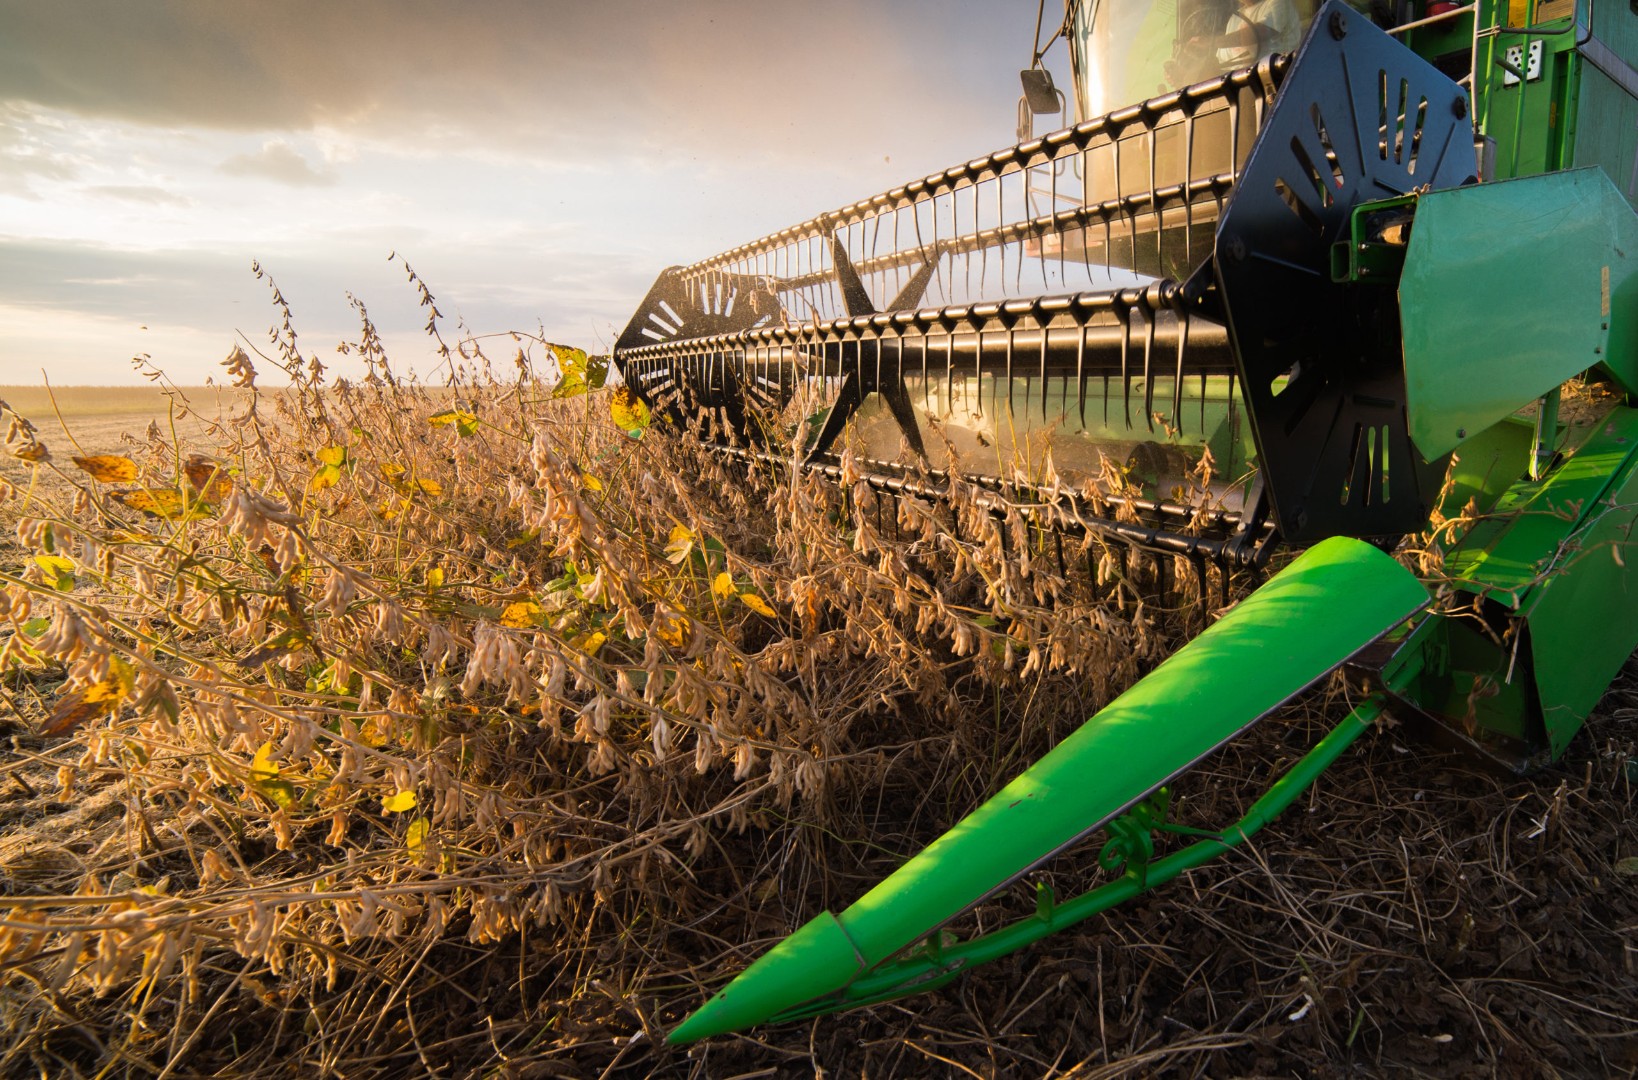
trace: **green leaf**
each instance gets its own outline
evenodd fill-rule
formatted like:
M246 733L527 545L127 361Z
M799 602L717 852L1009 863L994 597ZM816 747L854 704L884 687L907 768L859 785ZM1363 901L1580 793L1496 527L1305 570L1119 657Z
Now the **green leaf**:
M37 638L43 635L50 627L50 619L46 617L35 617L25 622L22 627L24 634L32 638Z
M1633 876L1638 875L1638 857L1629 857L1618 860L1614 865L1614 869L1617 874L1624 876Z

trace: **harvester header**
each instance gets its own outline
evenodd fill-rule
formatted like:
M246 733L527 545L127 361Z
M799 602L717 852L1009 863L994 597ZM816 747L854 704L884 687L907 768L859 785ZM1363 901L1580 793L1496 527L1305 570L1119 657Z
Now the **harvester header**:
M628 384L659 414L749 468L786 460L869 484L886 497L939 497L960 477L1052 531L1198 565L1278 569L1267 582L965 820L840 914L820 913L672 1033L677 1041L903 996L1112 906L1236 846L1303 791L1385 710L1510 768L1528 771L1559 755L1638 640L1638 606L1622 552L1637 518L1638 220L1630 207L1631 152L1595 113L1638 119L1638 76L1615 44L1638 50L1638 13L1588 0L1483 0L1468 8L1410 2L1372 16L1336 0L1304 15L1293 1L1114 5L1073 1L1064 21L1075 73L1076 124L1033 138L1030 112L1057 99L1038 62L1025 73L1024 141L659 276L618 341L613 359ZM1167 787L1224 742L1339 667L1350 671L1360 703L1242 819L1165 855ZM952 941L945 923L1055 854L1101 829L1109 883L1069 902L1039 893L1035 915L966 942ZM1384 553L1419 534L1421 578ZM1580 388L1575 417L1562 410L1564 383Z

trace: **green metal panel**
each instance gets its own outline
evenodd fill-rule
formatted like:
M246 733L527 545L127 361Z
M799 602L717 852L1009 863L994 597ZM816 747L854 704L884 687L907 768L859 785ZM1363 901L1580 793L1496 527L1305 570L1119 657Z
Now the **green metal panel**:
M1429 193L1419 199L1399 291L1411 437L1422 456L1431 461L1580 372L1604 361L1630 393L1638 387L1638 219L1602 171L1585 169Z
M1527 623L1544 725L1554 757L1561 753L1638 643L1638 585L1626 567L1628 557L1638 558L1630 546L1638 510L1638 470L1634 470L1634 451L1638 449L1638 413L1624 408L1606 424L1601 436L1602 457L1611 464L1613 481L1605 493L1587 503L1577 527L1554 550L1542 581L1528 596L1522 611Z
M1517 611L1528 607L1530 591L1544 575L1555 568L1561 551L1597 503L1606 497L1638 441L1638 413L1622 407L1594 427L1573 429L1564 450L1565 460L1542 482L1516 482L1496 503L1490 514L1472 527L1446 554L1445 571L1453 578Z
M1511 416L1463 442L1450 467L1445 488L1440 492L1439 513L1448 519L1460 516L1471 500L1475 500L1481 512L1488 512L1514 483L1527 473L1533 441L1534 427L1529 421Z
M1333 538L1313 547L1089 721L1023 774L836 918L842 937L821 918L803 930L804 940L829 940L838 954L822 964L795 962L779 948L761 958L740 978L758 991L755 1000L734 982L693 1015L672 1037L680 1042L733 1029L779 1013L796 1001L833 994L853 980L833 978L852 965L860 976L1040 862L1095 830L1322 676L1426 603L1427 593L1414 576L1381 551L1355 539Z
M1579 67L1579 81L1573 119L1573 148L1570 163L1576 167L1597 165L1603 168L1630 202L1638 198L1638 100L1588 58L1582 58ZM1597 0L1582 0L1575 36L1591 55L1607 55L1606 66L1638 64L1638 17L1631 5Z
M1461 588L1494 599L1524 619L1545 732L1553 756L1560 754L1638 641L1638 591L1625 568L1625 552L1638 512L1638 410L1621 406L1588 430L1573 433L1565 461L1542 482L1519 482L1498 501L1492 516L1478 523L1446 556L1446 570Z

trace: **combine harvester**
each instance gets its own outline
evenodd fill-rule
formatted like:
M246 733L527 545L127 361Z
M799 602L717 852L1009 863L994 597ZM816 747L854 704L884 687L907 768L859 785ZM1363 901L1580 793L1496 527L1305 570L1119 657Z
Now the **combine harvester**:
M786 460L794 445L808 467L861 479L886 496L936 496L957 472L1054 527L1228 570L1263 566L1281 547L1302 553L982 806L840 914L822 912L754 963L671 1033L673 1043L884 1001L928 989L1159 885L1241 843L1293 802L1383 712L1422 720L1513 770L1536 768L1560 755L1638 642L1638 587L1624 557L1638 509L1638 219L1638 6L1604 0L1402 1L1393 30L1337 0L1303 16L1294 0L1242 7L1269 21L1259 28L1219 0L1070 0L1063 27L1074 66L1074 126L1033 138L1033 118L1064 104L1038 60L1024 74L1020 143L659 277L613 354L626 382L653 408L747 462ZM1237 821L1207 835L1165 822L1167 784L1286 701L1345 665L1368 693ZM941 927L1032 868L1102 830L1109 883L1066 901L1039 887L1035 910L1006 927L960 942ZM1460 517L1463 527L1434 530L1444 569L1425 582L1387 554L1404 537ZM1203 518L1167 494L1210 451L1217 511ZM1144 486L1086 498L1107 455ZM1049 448L1058 480L1042 490L1026 485ZM1560 408L1564 383L1601 387Z

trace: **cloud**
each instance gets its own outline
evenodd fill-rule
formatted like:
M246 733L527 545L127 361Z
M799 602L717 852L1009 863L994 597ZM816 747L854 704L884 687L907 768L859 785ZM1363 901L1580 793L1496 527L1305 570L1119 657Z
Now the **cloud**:
M161 5L108 0L71 4L0 0L0 98L151 125L276 132L339 131L382 138L437 154L454 145L503 147L522 157L718 161L732 169L771 155L911 160L916 146L971 126L976 106L992 107L1001 134L1017 85L997 89L967 73L994 70L993 57L1004 48L1026 61L1034 4L951 4L946 0L824 0L809 4L746 4L741 0L601 0L473 0L454 9L442 0L285 0L277 4L223 4L213 0L177 0Z
M149 185L95 185L85 189L87 194L115 199L128 202L158 206L187 206L192 204L192 200L160 187Z
M231 175L262 178L293 186L327 186L336 183L336 175L331 169L319 170L314 168L301 153L284 140L275 139L265 143L259 152L235 155L222 162L219 168L221 172Z

